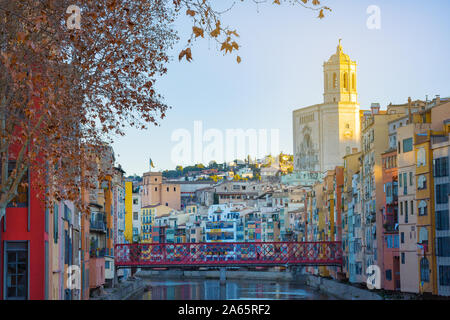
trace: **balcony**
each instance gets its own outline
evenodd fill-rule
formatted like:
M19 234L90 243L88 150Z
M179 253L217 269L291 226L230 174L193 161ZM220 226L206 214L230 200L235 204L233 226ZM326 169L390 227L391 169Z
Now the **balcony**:
M107 249L105 248L96 248L92 246L91 245L90 252L90 257L93 258L101 258L106 256L107 254Z
M97 212L93 212L91 213L90 226L90 230L93 231L101 232L106 233L106 218L104 214L105 213Z
M234 223L232 222L207 222L205 228L208 229L233 229L234 227Z

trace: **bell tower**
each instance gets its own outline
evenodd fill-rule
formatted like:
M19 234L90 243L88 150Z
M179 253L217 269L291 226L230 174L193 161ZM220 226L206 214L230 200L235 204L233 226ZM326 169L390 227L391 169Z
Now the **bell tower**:
M336 50L336 53L331 56L328 61L323 63L324 79L324 104L341 103L357 103L357 84L356 80L357 74L357 66L356 62L351 60L348 55L343 52L341 43L341 39L339 39L339 43Z

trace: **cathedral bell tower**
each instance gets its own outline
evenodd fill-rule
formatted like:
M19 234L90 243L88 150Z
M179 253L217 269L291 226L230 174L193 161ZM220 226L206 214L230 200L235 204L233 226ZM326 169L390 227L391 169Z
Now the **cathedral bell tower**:
M323 64L324 78L324 104L341 103L357 103L357 85L356 81L357 71L357 66L356 62L351 60L348 55L344 53L342 47L340 38L336 53L331 56L328 61Z

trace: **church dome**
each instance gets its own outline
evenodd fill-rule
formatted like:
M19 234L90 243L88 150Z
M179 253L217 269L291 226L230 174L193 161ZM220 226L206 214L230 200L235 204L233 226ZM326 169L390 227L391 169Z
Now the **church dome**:
M327 62L327 63L332 64L337 64L343 62L341 61L351 62L349 55L345 54L343 51L343 49L341 43L341 39L339 39L339 43L336 50L336 53L331 56Z

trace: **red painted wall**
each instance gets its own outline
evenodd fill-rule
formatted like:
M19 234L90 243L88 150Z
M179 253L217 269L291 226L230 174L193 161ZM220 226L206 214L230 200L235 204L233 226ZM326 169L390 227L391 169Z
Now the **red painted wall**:
M48 240L48 235L45 231L45 212L43 203L35 196L36 192L33 188L33 183L31 183L29 204L30 208L30 232L27 228L28 222L28 212L26 207L22 208L7 208L6 215L6 232L4 228L5 219L3 218L0 224L1 229L0 234L1 243L0 288L0 299L3 299L4 295L3 291L4 285L4 247L5 241L29 241L29 265L28 269L29 275L29 299L36 300L45 299L45 241ZM32 179L32 173L29 178ZM51 262L49 258L49 267Z

